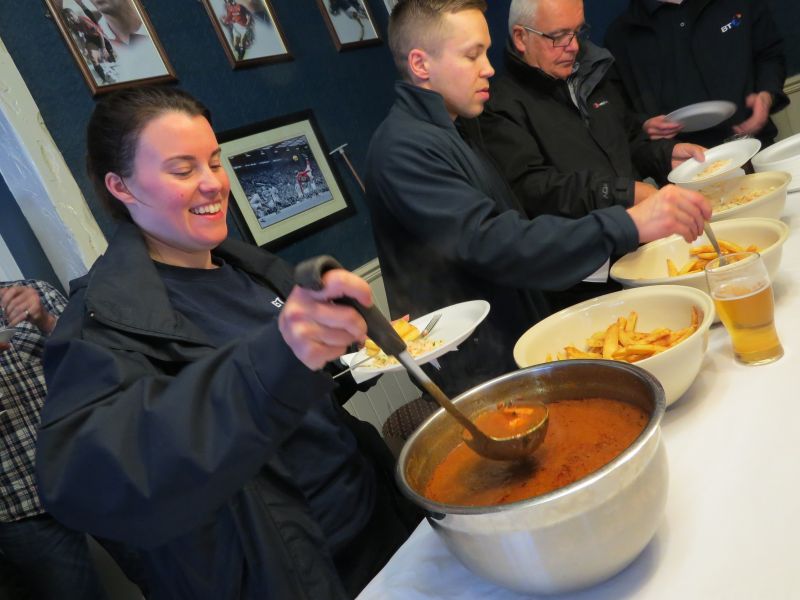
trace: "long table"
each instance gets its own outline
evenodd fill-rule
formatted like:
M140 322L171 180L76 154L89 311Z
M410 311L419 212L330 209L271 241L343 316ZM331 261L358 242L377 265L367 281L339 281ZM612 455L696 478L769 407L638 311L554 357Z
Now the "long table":
M775 278L776 324L786 355L770 365L747 367L735 362L727 333L719 323L711 329L709 345L700 374L686 394L668 409L661 425L669 461L670 481L665 515L653 540L629 567L609 580L580 592L558 596L560 600L674 599L775 600L800 598L800 370L800 192L789 195L783 219L792 229L784 248L779 275ZM425 520L360 595L357 600L521 600L524 596L498 587L469 572L447 549Z

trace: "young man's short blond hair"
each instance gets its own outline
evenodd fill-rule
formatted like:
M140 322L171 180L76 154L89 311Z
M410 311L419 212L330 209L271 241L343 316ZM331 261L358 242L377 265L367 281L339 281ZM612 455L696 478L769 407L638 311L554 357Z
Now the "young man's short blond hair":
M411 79L407 64L409 52L417 47L433 54L438 47L438 39L444 15L448 13L456 13L467 10L476 9L485 12L487 8L486 0L400 0L391 13L388 32L389 45L396 65L402 77L407 80Z

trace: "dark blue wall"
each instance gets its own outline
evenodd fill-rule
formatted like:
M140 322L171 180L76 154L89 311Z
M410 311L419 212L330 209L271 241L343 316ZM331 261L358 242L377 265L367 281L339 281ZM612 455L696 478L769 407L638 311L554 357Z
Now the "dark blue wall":
M323 136L330 149L346 142L354 166L361 172L370 135L388 110L393 94L394 69L385 44L337 53L315 0L273 0L272 5L285 33L294 61L232 71L203 5L196 0L142 0L178 77L179 85L202 100L212 111L216 130L222 131L308 108L314 111ZM105 234L110 234L114 226L97 205L84 170L85 135L84 128L94 104L88 88L66 47L53 21L45 16L44 2L29 0L31 9L19 11L19 3L0 1L0 35L38 104L46 124L69 165ZM367 213L360 190L339 158L331 159L357 208L355 215L278 252L293 261L324 251L333 251L346 266L355 267L376 256ZM380 34L385 39L387 16L382 0L369 0Z
M234 71L230 68L202 4L197 0L142 0L179 78L179 84L210 106L218 132L309 108L315 112L323 137L330 148L349 142L349 154L357 169L362 172L368 139L391 105L394 70L386 44L337 53L314 0L272 0L276 15L284 29L294 61ZM0 1L0 35L26 81L48 127L79 184L105 234L110 234L114 226L97 205L84 170L85 124L95 102L53 22L47 17L43 1L28 0L29 10L19 10L19 2ZM333 167L338 171L356 207L356 214L278 252L292 262L322 252L333 252L347 267L355 267L374 257L375 251L362 194L340 159L333 158ZM777 19L786 37L791 73L800 72L800 1L796 0L775 0ZM607 24L626 7L628 0L586 0L587 21L593 25L592 39L601 43ZM496 67L501 68L501 51L506 38L508 0L490 0L487 16L495 43L490 54ZM387 16L383 0L367 0L373 11L378 29L385 40ZM7 222L20 216L7 211L5 201L0 206L0 219ZM18 255L25 249L10 248Z

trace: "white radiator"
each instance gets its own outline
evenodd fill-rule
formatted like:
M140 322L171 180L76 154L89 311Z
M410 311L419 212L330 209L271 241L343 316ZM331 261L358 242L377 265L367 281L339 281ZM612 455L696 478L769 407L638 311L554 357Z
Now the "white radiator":
M800 73L787 79L785 85L784 90L791 100L790 106L772 116L778 128L778 134L777 139L780 140L795 134L800 133Z
M372 424L380 431L384 422L393 411L402 405L420 396L421 392L410 381L406 373L402 372L384 374L374 386L366 393L359 393L352 397L345 406L353 415ZM371 286L375 303L385 315L389 314L387 298L382 279L378 259L374 259L354 272L365 279Z

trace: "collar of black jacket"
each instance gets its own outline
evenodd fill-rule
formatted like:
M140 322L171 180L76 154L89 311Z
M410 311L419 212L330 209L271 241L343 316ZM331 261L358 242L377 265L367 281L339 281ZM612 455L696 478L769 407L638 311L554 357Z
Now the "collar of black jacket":
M442 127L455 129L454 123L447 111L442 95L437 92L420 87L404 81L397 81L395 87L397 97L396 105L416 117L433 124Z
M604 48L600 48L591 42L582 42L576 61L577 68L572 77L577 79L579 88L584 88L584 83L588 84L589 94L607 73L614 60L610 52ZM505 63L509 74L522 86L530 86L536 89L551 91L561 85L566 85L564 81L549 75L537 67L533 67L526 63L513 46L510 38L505 45Z
M87 276L72 283L72 292L86 286L86 305L88 312L104 322L129 331L207 344L208 340L199 329L172 308L165 287L149 254L141 232L133 223L122 222L116 231L106 252L95 264ZM213 254L258 278L285 298L293 286L292 273L280 259L257 248L234 240L227 240L214 250Z

